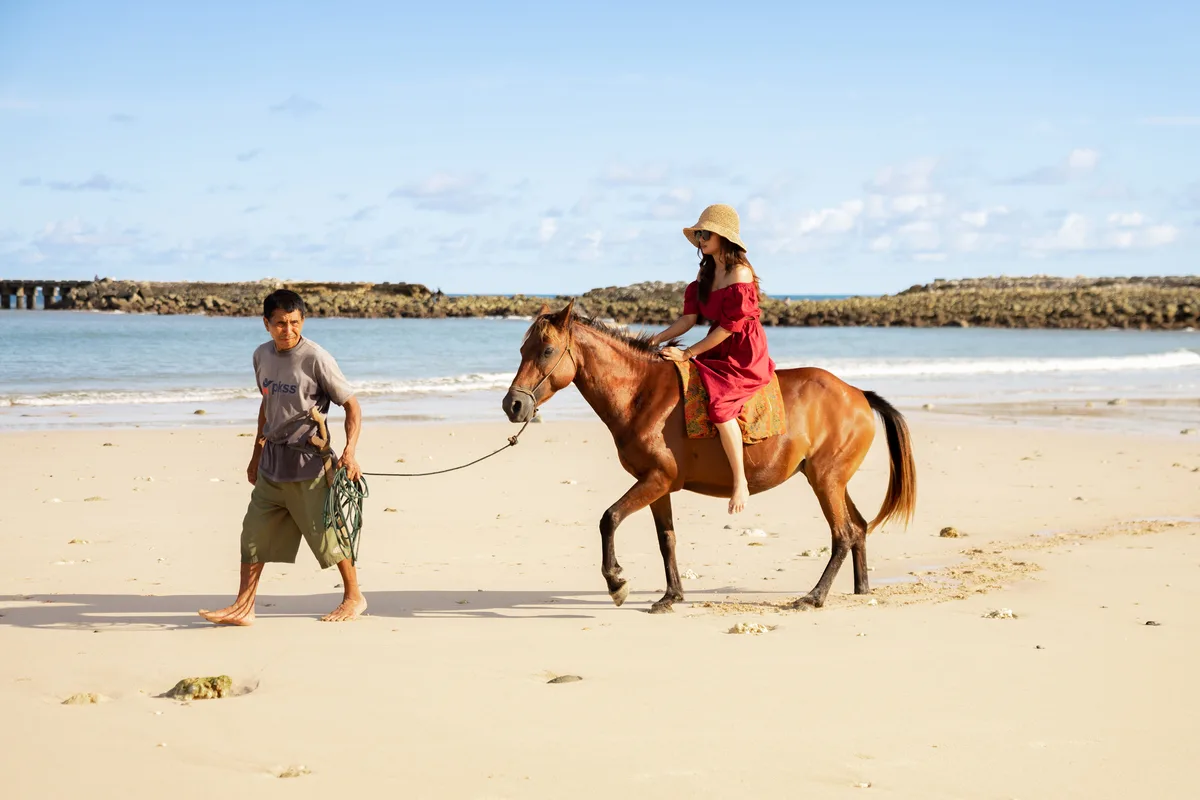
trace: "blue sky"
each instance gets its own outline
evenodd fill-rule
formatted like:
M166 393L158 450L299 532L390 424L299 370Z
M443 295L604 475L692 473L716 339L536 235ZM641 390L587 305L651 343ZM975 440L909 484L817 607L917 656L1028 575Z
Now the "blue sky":
M679 233L710 202L731 202L742 215L743 235L767 293L881 293L941 277L1009 274L1194 274L1200 253L1200 4L1194 3L623 3L108 3L0 0L0 275L230 280L268 277L420 282L452 292L580 292L596 286L691 278L697 258Z

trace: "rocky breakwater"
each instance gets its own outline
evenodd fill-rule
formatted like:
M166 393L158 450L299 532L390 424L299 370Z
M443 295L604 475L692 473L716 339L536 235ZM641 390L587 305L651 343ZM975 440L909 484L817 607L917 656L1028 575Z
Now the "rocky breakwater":
M68 291L53 308L69 310L91 310L165 314L202 314L214 316L261 316L263 298L272 291L282 288L294 290L303 296L311 316L333 316L366 318L397 317L435 318L443 317L528 316L540 310L543 300L520 296L481 296L451 297L418 284L386 283L293 282L273 280L237 283L178 282L173 283L122 281L105 278Z
M1145 278L1061 278L1036 276L1024 278L993 278L946 280L912 287L895 295L814 300L789 300L764 296L761 303L764 324L775 326L849 326L1175 329L1200 328L1200 276ZM260 316L263 296L278 288L291 288L304 296L312 316L441 318L446 317L527 317L538 313L546 301L556 309L568 300L521 296L450 296L415 283L331 283L267 281L240 283L146 283L105 279L66 291L57 308L168 314L204 314L222 316ZM630 324L662 325L681 315L685 283L652 282L591 290L577 299L577 307L585 313Z
M895 295L815 300L786 300L765 296L761 302L764 324L786 326L861 326L1055 328L1098 329L1109 328L1164 329L1200 328L1200 276L1127 278L1063 278L1037 276L1025 278L989 278L939 281L912 287ZM593 290L580 297L580 305L590 313L631 323L663 324L682 314L684 282L670 284L649 283Z

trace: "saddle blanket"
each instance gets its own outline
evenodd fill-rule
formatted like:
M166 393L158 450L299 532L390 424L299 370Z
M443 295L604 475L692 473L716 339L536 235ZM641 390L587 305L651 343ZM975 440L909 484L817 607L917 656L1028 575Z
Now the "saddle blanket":
M738 418L744 444L753 444L787 432L786 413L777 375L773 374L770 382L746 401ZM684 401L685 426L688 437L696 439L717 437L717 427L709 419L708 404L708 394L697 370L690 361L674 362L679 372Z

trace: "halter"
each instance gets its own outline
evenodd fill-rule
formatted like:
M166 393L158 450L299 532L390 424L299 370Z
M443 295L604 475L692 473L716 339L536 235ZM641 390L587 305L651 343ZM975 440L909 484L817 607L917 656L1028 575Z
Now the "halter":
M568 330L567 345L553 366L532 389L525 389L524 387L510 386L510 392L528 397L530 402L535 410L539 405L536 394L542 385L556 372L564 357L571 357L572 365L577 368L577 363L571 353L571 348L573 341Z

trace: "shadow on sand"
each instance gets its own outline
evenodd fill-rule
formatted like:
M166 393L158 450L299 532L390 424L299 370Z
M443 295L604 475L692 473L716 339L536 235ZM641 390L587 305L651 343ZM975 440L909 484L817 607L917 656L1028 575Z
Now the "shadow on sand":
M233 601L231 595L55 594L49 595L0 595L0 626L69 630L133 630L196 629L217 627L199 617L196 610L221 608ZM393 591L365 592L370 605L367 617L445 619L592 619L599 610L613 608L607 593L594 591L568 591L560 592L463 590L459 591ZM295 617L319 618L340 603L341 594L301 595L258 595L256 614L259 623L273 619ZM628 610L645 612L658 595L648 592L625 605ZM735 589L727 588L690 593L694 595L727 594Z

